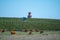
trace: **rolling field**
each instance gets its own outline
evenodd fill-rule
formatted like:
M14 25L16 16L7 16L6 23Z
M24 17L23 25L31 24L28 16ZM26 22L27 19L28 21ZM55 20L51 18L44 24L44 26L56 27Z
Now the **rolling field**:
M33 32L32 35L28 35L28 31L27 33L25 32L15 32L18 34L14 35L11 35L10 32L8 32L0 33L0 40L60 40L60 31L49 31L45 32L41 34L38 32Z
M5 29L6 29L6 31L2 33L1 31L0 34L0 40L60 40L60 19L42 19L34 18L28 19L24 22L22 18L10 18L0 17L0 30ZM33 32L32 35L29 35L29 32L22 32L20 31L25 29L30 30L34 30L38 29L39 30L43 30L44 32L45 33L40 34L40 32ZM16 30L16 35L11 35L10 31L12 30Z
M1 17L0 20L0 29L12 30L12 29L16 30L29 29L33 29L46 30L53 30L60 31L60 20L58 19L43 19L35 18L27 19L26 22L25 21L24 23L22 18L5 18Z

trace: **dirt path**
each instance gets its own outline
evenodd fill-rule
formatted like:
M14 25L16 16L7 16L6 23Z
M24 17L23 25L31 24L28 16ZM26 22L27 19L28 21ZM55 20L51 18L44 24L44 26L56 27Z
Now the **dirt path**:
M60 40L60 34L52 34L44 35L40 34L42 35L0 35L0 40Z

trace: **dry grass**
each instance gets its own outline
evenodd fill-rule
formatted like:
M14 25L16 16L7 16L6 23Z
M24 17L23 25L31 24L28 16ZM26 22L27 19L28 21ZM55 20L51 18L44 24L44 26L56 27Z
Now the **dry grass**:
M58 33L54 34L50 33L49 35L48 31L46 35L46 33L40 34L28 35L0 35L0 40L60 40L60 34ZM1 33L0 32L0 34L1 34Z

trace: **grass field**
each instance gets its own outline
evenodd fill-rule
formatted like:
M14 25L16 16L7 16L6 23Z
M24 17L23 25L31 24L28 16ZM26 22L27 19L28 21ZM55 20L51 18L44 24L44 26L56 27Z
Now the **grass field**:
M13 29L17 30L26 29L33 29L46 30L60 30L60 20L58 19L43 19L35 18L27 19L26 22L25 21L24 23L22 18L7 18L3 17L5 18L1 17L0 18L0 29L12 30Z
M1 33L0 31L0 39L1 40L60 40L60 19L41 19L35 18L27 19L25 23L22 18L10 18L0 17L0 30L2 29L6 29L6 32ZM29 32L22 32L20 31L24 29L31 30L39 29L37 30L44 30L44 33L40 34L40 32L33 32L32 35L29 35ZM10 31L9 33L10 30L16 30L16 35L11 35Z
M60 31L45 31L45 32L41 34L38 32L33 32L32 35L28 35L28 31L27 33L25 32L15 32L18 34L14 35L11 35L10 32L8 32L0 33L0 40L60 40Z

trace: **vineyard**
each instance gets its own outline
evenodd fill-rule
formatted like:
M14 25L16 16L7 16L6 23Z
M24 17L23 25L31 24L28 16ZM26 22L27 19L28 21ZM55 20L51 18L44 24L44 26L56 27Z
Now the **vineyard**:
M58 31L59 30L60 32L60 20L58 19L44 19L34 18L28 19L24 22L22 18L8 18L0 17L0 29L12 30L12 29L16 30L29 29L33 29L46 30L54 30Z

